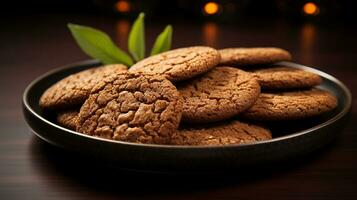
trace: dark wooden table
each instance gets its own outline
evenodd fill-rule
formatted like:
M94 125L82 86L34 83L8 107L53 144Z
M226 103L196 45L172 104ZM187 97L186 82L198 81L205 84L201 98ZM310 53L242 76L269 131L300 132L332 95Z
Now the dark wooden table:
M356 100L352 110L349 122L338 139L327 147L308 156L275 166L218 175L209 174L203 175L165 175L138 173L103 168L90 161L84 161L71 153L45 143L34 136L28 128L23 118L21 108L21 99L23 90L30 81L47 71L62 65L87 58L77 47L66 28L67 22L91 25L108 31L122 47L126 46L125 42L130 24L126 21L107 17L72 15L42 15L2 17L0 27L0 86L1 90L0 107L0 199L77 199L146 198L159 199L174 198L178 199L239 198L264 199L357 199L357 119ZM192 24L187 25L181 22L174 23L174 47L202 44L210 45L219 48L234 46L279 46L291 51L296 62L315 67L339 78L351 89L352 93L357 94L357 70L355 62L357 58L357 32L354 27L335 23L325 25L310 23L293 24L284 20L263 22L239 22L229 25L221 25L212 22ZM147 22L148 43L152 44L155 35L162 29L164 24Z

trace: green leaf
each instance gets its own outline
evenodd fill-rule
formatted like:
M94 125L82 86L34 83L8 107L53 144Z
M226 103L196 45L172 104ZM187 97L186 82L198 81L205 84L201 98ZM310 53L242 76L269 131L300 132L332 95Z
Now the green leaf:
M172 34L173 30L171 25L167 25L163 32L160 33L157 38L152 48L151 52L151 56L154 55L158 54L162 52L167 51L171 48Z
M128 43L128 49L135 61L138 61L144 58L145 56L145 38L144 31L145 33L144 22L145 13L140 13L138 17L135 21L133 25L129 34Z
M122 63L128 66L130 66L134 63L130 56L116 46L107 34L99 30L90 27L73 24L68 24L68 27L70 30L77 43L84 52L88 55L99 60L104 64Z

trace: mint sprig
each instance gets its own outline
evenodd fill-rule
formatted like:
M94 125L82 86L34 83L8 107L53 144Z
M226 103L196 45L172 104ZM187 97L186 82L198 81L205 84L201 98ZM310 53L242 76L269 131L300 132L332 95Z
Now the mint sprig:
M172 34L173 30L171 25L167 25L163 32L159 34L152 48L150 56L155 55L165 51L168 51L171 47L172 38Z
M99 60L105 64L122 63L126 65L132 65L133 61L130 56L116 46L113 42L108 35L101 31L90 27L77 25L73 24L67 24L70 30L77 43L84 52L88 55L94 58Z
M125 52L118 47L111 39L106 33L97 29L91 27L73 24L69 23L68 26L75 40L79 46L85 53L91 57L99 60L104 64L111 64L120 63L130 66L134 64L134 60L137 62L145 58L145 29L144 22L145 14L141 12L138 17L133 24L128 39L128 48L130 55ZM151 55L155 55L168 50L171 48L172 36L173 29L171 25L168 25L157 37L153 46L151 50Z
M144 31L145 33L144 22L144 17L145 17L144 13L140 13L138 17L134 23L129 34L128 43L128 49L135 61L138 61L144 58L145 56L145 36Z

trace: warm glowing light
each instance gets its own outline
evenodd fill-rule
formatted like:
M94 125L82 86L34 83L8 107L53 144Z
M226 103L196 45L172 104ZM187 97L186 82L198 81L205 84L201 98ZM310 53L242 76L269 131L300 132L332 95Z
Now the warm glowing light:
M203 34L204 44L208 46L216 46L217 37L218 33L218 28L217 24L212 22L207 22L209 23L205 23L203 27Z
M127 20L121 19L116 24L116 41L119 46L123 48L125 48L127 44L127 40L130 28L130 24Z
M311 64L314 59L313 55L313 51L315 48L316 41L317 37L317 33L316 28L314 25L315 24L308 23L306 24L305 24L301 27L300 38L300 42L301 58L304 63L309 63Z
M212 15L216 14L217 12L218 14L219 9L219 5L217 3L213 2L209 2L205 4L203 9L205 14Z
M308 15L317 15L319 12L319 8L316 4L312 2L310 2L306 3L303 7L303 12Z
M124 0L122 0L118 1L115 5L115 9L119 12L123 12L123 13L131 11L130 10L130 3L128 1Z

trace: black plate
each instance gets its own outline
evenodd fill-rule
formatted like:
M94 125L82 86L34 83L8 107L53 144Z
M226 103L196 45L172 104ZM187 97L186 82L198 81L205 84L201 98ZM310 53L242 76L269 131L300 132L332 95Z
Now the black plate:
M99 65L98 61L90 60L65 66L47 73L33 81L26 89L23 95L23 111L25 118L33 133L48 143L88 156L98 162L105 162L123 168L154 171L176 171L217 170L262 164L290 158L308 153L329 143L334 137L340 133L351 107L351 94L344 84L332 76L315 69L297 64L286 62L278 63L283 65L313 72L323 77L322 89L329 90L338 97L338 107L332 112L320 117L297 121L281 122L266 124L273 132L273 139L252 144L217 146L183 146L161 145L139 144L103 139L86 135L69 130L59 126L53 121L53 117L42 112L38 105L39 98L46 89L59 80L73 73Z

